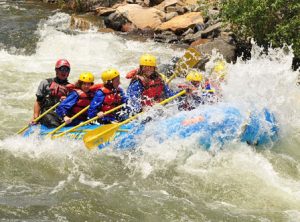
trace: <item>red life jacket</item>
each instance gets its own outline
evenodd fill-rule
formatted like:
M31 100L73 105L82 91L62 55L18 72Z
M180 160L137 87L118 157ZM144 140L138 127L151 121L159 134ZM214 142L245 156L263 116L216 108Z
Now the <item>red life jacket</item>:
M110 110L122 104L121 98L122 100L121 94L119 89L115 91L113 91L103 86L101 89L101 90L105 95L105 96L104 100L100 109L100 111L105 112Z
M66 97L71 90L74 85L70 84L67 82L64 84L60 84L56 82L55 82L54 78L49 78L51 79L46 79L49 85L49 90L42 101L41 102L41 112L45 112L48 109L54 105L62 99Z
M93 92L95 92L103 87L103 83L98 83L100 84L95 84L90 87L90 91Z
M68 90L68 92L70 92L75 89L75 85L70 83L66 85L66 87Z
M65 85L61 85L57 83L54 81L53 80L50 84L49 88L50 90L50 95L54 97L58 97L59 99L64 96L68 96L67 95L69 91L68 87L67 86L72 84Z
M155 78L154 80L150 79L147 79L147 81L144 77L137 75L136 78L140 80L144 88L144 89L142 93L142 102L141 100L142 106L152 106L156 103L161 102L165 97L164 89L165 85L163 81L160 77Z
M75 90L79 97L79 98L77 102L72 108L71 112L71 116L73 116L79 112L86 107L90 105L90 103L94 96L94 93L92 92L88 92L86 93L80 89L74 89L74 92ZM87 112L85 112L76 118L84 121L87 120Z
M133 78L138 74L139 70L139 68L135 68L137 69L132 70L126 74L126 78L128 79L132 79Z

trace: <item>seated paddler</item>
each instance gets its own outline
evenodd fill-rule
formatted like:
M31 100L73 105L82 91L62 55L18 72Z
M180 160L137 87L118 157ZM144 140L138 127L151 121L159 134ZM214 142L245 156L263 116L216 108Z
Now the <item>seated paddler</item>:
M149 54L145 54L140 57L140 62L139 60L140 67L138 71L132 78L127 90L127 94L129 99L129 103L133 111L137 113L143 111L145 107L151 106L164 100L176 94L169 88L161 74L157 73L157 66L156 57Z
M99 116L98 122L102 124L108 124L114 122L119 122L124 120L128 117L127 110L129 109L121 109L105 116L104 113L122 104L127 104L127 99L126 95L124 91L120 86L120 74L118 70L114 69L108 69L102 73L101 77L103 82L103 86L97 90L88 110L88 118L92 118L96 116Z
M86 107L89 106L95 93L90 90L91 87L94 83L94 75L89 72L85 72L80 74L79 79L75 84L75 88L71 91L65 100L61 102L61 104L57 107L56 112L64 121L64 122L70 126L71 125L76 125L83 121L87 121L87 112L83 113L73 120L71 120L71 117L78 113Z
M178 109L181 110L190 110L194 109L198 106L203 103L202 93L202 89L201 85L203 78L203 74L199 72L196 70L190 70L186 77L186 82L183 84L179 84L178 87L182 90L186 89L187 93L186 94L180 97Z

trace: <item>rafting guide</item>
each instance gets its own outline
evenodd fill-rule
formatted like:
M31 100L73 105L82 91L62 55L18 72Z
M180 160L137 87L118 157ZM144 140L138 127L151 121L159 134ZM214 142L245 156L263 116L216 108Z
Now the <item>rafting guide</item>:
M34 110L33 117L31 121L32 125L37 123L33 120L38 118L41 113L43 113L50 108L63 99L68 95L71 86L68 81L68 77L71 69L70 64L66 59L61 59L56 62L55 67L56 77L47 79L42 81L39 86L36 93L36 100L34 103ZM51 128L59 126L62 122L62 119L53 111L51 111L42 118L40 119L40 123L46 126Z

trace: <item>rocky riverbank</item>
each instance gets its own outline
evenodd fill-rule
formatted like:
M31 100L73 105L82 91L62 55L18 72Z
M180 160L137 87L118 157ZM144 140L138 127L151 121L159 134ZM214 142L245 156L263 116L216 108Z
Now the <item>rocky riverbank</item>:
M217 0L206 1L203 5L197 0L43 0L44 2L57 4L61 8L72 10L74 13L72 16L71 28L85 30L96 27L99 32L121 32L132 36L137 35L153 39L158 42L171 43L182 45L186 47L192 46L204 54L211 55L213 48L220 52L228 62L234 61L237 55L237 46L230 28L222 23L218 17L219 11Z

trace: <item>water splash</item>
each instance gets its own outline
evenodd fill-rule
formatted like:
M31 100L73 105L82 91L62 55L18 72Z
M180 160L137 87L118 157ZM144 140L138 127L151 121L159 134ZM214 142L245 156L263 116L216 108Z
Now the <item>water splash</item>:
M42 214L46 220L54 220L58 218L71 221L93 219L114 220L115 218L127 220L138 220L142 217L151 220L196 220L200 218L204 221L233 220L256 221L260 220L271 221L277 220L288 221L299 220L300 204L299 195L300 155L298 150L300 126L299 121L299 88L295 85L297 73L291 70L292 52L287 53L282 49L270 49L269 55L264 55L259 47L254 45L251 60L245 61L238 59L236 64L228 64L228 82L222 86L225 103L237 104L245 112L251 108L260 108L267 107L273 111L278 119L283 136L279 144L267 151L258 151L237 141L227 144L222 152L210 153L201 149L194 139L183 139L177 138L160 143L147 132L142 135L144 142L134 151L117 151L111 147L101 151L97 150L88 153L82 143L65 139L53 140L40 140L34 135L29 138L22 138L13 134L30 119L35 91L40 80L54 75L54 65L57 58L63 57L69 59L72 66L71 81L75 81L81 71L90 71L96 73L98 83L100 72L108 67L119 68L122 76L133 68L137 67L139 56L145 52L149 52L161 58L161 63L167 62L175 55L183 55L183 50L174 50L167 46L149 41L142 43L130 40L125 40L116 35L91 32L83 33L68 33L69 16L61 12L40 22L37 32L40 37L35 53L31 55L10 54L7 50L0 50L0 83L3 88L0 94L0 113L2 117L0 130L1 174L0 194L6 205L11 207L5 218L17 218L12 213L25 220L39 220ZM175 107L170 106L167 110L167 115L173 115L178 112ZM40 207L33 212L28 206L32 205ZM128 82L122 77L122 83L126 86ZM18 201L11 195L17 193ZM8 186L12 183L22 186ZM160 127L154 123L151 127Z

